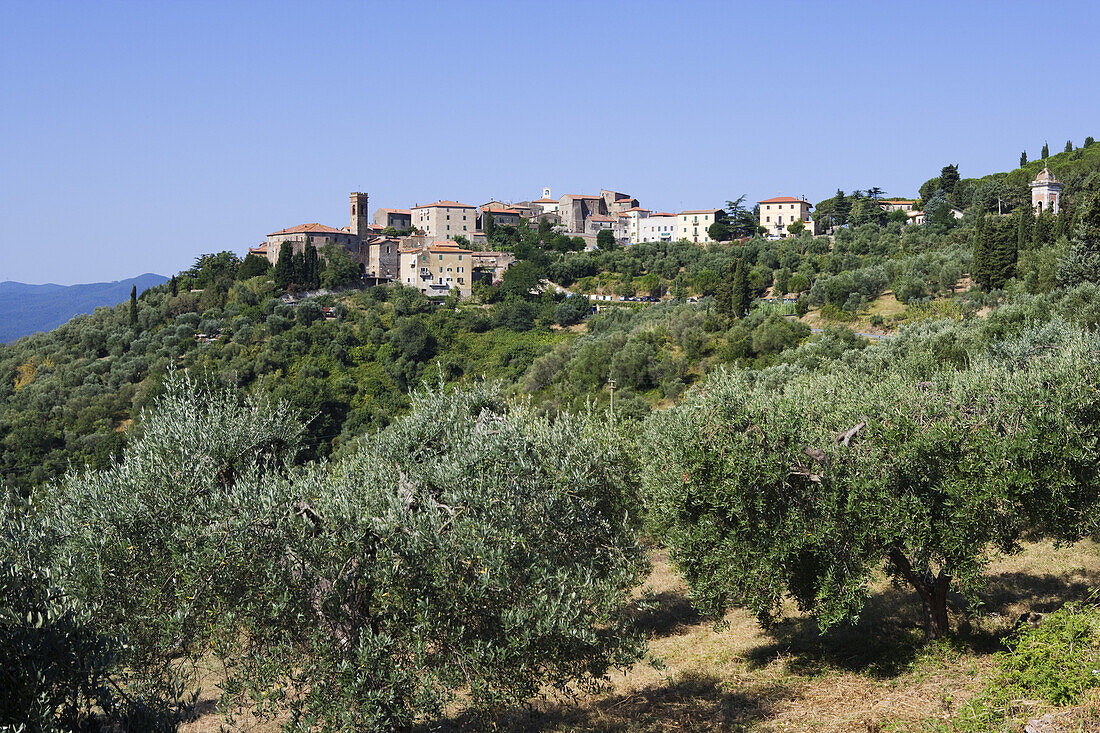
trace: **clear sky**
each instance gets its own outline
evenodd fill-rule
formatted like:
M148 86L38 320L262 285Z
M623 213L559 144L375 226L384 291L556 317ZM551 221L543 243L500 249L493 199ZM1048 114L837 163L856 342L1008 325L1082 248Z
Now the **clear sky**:
M878 186L891 195L910 195L946 163L958 163L964 178L1016 167L1021 149L1034 159L1047 139L1053 152L1100 133L1100 5L1090 2L645 2L542 0L538 2L225 2L0 0L0 280L69 283L119 279L149 271L167 275L187 267L199 253L230 249L242 254L271 231L307 222L347 226L349 191L366 190L374 207L402 207L444 198L470 203L538 198L544 185L557 196L609 188L631 193L652 210L722 206L728 198L803 195L816 202L837 190Z

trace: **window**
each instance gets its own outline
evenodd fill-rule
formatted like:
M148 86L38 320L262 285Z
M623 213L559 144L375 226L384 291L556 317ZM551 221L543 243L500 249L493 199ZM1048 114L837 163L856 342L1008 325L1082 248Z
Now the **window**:
M443 255L441 253L438 257L440 261L443 259Z
M766 217L765 221L768 223L770 223L770 217Z

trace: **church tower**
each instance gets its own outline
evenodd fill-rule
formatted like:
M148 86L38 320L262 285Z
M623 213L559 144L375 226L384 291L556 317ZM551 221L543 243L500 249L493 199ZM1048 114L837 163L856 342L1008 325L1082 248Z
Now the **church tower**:
M369 230L370 223L368 216L368 194L360 192L352 192L350 195L350 229L351 233L359 236L366 236Z
M1032 199L1032 205L1036 215L1041 214L1044 210L1048 210L1055 215L1059 214L1060 194L1062 187L1048 168L1044 168L1030 184Z

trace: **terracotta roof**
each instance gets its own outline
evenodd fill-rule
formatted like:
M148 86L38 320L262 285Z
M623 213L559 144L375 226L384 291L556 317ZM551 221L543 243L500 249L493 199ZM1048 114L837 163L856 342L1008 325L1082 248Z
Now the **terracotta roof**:
M923 215L923 211L909 211L911 212L907 212L907 216L910 217L914 217L918 216Z
M248 250L249 254L267 254L267 247L265 242L257 247L250 247Z
M647 209L636 206L626 210L624 211L629 212L634 211L645 212L649 212L649 210Z
M782 197L777 197L759 201L758 203L804 203L809 204L809 202L802 199L786 196L780 196Z
M649 218L662 217L674 217L676 214L669 212L653 212Z
M442 200L429 204L414 206L413 209L418 209L435 207L458 208L465 208L474 209L474 206L446 200Z
M488 208L482 207L479 209L484 213L498 213L505 214L520 215L521 212L507 207L489 206Z
M587 218L591 221L610 221L612 222L616 220L609 216L599 215L594 215Z
M407 215L411 215L411 211L409 210L394 209L384 208L380 208L375 211Z
M689 210L680 212L681 215L700 214L705 214L714 213L723 209L706 209L704 210Z
M325 226L318 223L311 223L307 224L303 224L277 231L270 234L267 236L274 236L286 234L305 233L318 233L341 234L346 234L346 231Z
M559 201L558 199L546 198L541 198L530 203L558 203Z

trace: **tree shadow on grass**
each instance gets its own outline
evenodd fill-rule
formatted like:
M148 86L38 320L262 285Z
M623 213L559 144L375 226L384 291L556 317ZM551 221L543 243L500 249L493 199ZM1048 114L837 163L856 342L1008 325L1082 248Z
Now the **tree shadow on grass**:
M771 641L749 651L746 656L751 667L761 668L782 657L793 673L818 674L832 669L857 672L882 679L895 677L908 669L926 646L920 615L921 609L916 594L907 586L891 586L871 596L856 623L838 626L822 634L812 617L796 617L783 620L768 631ZM1018 572L991 573L980 596L986 616L972 614L961 596L954 594L950 597L953 627L951 641L973 653L984 655L1004 649L1005 638L1012 632L1021 610L1045 613L1055 610L1067 602L1085 600L1093 588L1100 587L1100 572L1081 570L1065 575Z
M761 668L779 659L783 659L791 671L802 674L817 674L830 670L840 670L858 672L878 678L894 677L910 665L920 651L924 637L919 625L919 610L915 595L901 588L890 587L872 595L855 623L836 626L822 634L814 618L803 616L784 619L766 631L772 640L750 650L745 655L751 668Z
M703 617L694 607L684 591L678 589L663 591L653 595L636 604L633 613L633 620L636 627L651 638L657 638L671 635L682 627L696 624L702 621Z
M459 718L439 730L447 731L500 730L517 730L548 733L552 731L595 731L611 733L645 733L661 731L740 731L770 716L783 690L770 688L748 692L725 690L717 676L691 674L671 682L655 684L627 693L603 697L576 705L565 703L546 703L527 710L510 711L491 720Z

